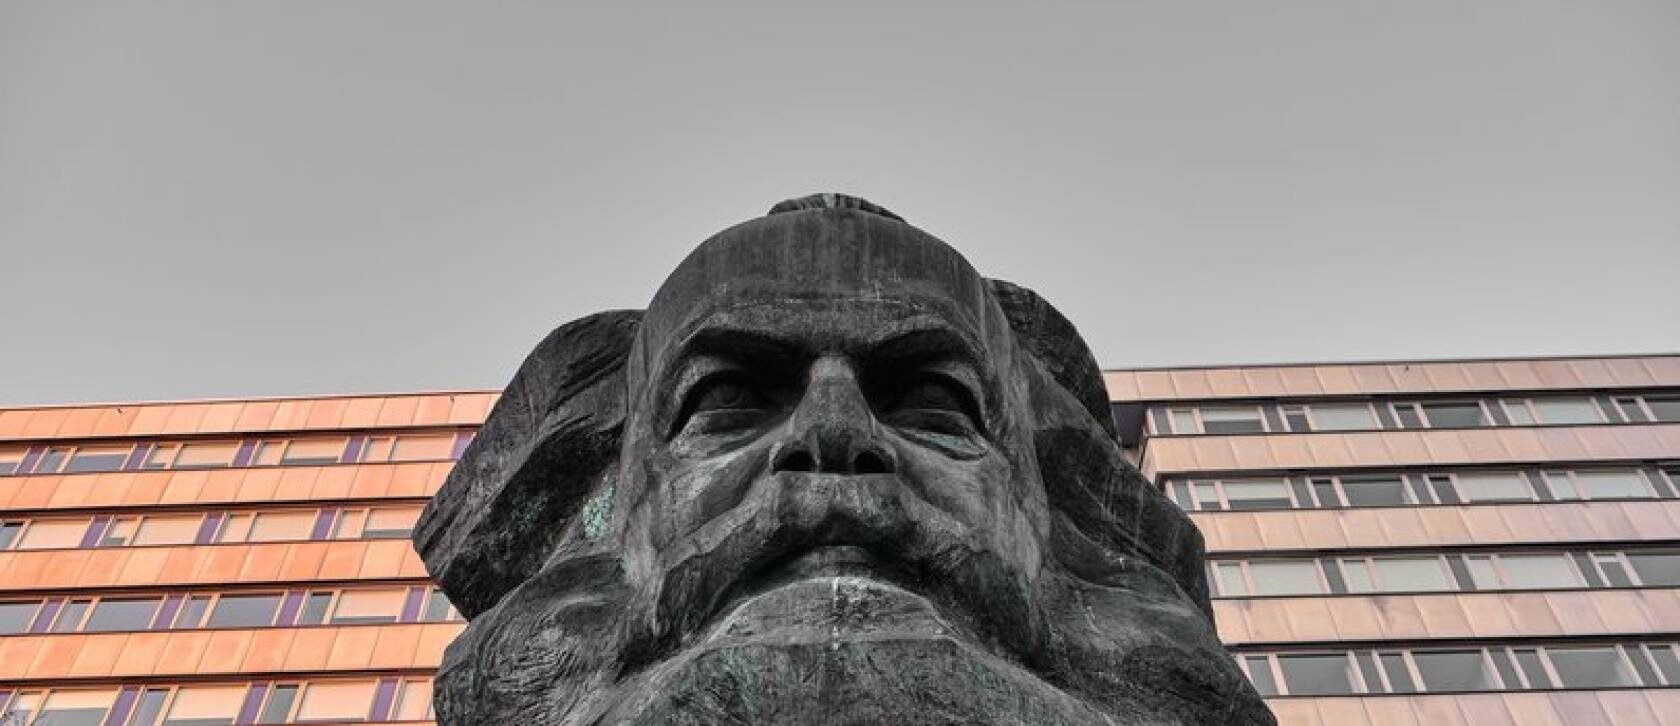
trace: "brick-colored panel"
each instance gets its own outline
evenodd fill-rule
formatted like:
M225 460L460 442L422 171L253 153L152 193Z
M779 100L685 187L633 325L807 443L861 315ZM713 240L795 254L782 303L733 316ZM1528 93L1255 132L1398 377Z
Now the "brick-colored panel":
M1302 469L1343 467L1443 466L1479 464L1603 461L1680 457L1680 424L1632 425L1423 431L1383 431L1268 435L1157 437L1146 442L1142 468L1147 475L1225 472L1255 468L1243 465L1232 452L1237 441L1263 440L1271 452L1271 469Z
M406 540L383 541L293 542L234 545L123 548L111 550L25 551L0 552L0 590L174 586L217 584L401 578L422 578L427 576L418 556Z
M438 491L453 462L418 462L365 464L342 466L127 472L42 476L0 477L0 509L19 510L37 509L141 507L153 505L225 505L286 501L426 497Z
M1376 394L1424 394L1519 390L1558 390L1588 388L1640 388L1680 385L1680 356L1353 364L1316 364L1230 368L1116 371L1103 372L1111 399L1118 402L1209 400L1235 398Z
M1574 726L1578 724L1615 724L1619 726L1675 726L1680 720L1680 689L1628 689L1624 690L1539 692L1314 698L1275 698L1268 701L1280 726Z
M272 431L327 430L340 428L427 425L469 425L481 423L498 395L494 392L473 391L399 396L363 396L241 401L155 403L27 408L0 410L0 441L10 440L175 435L199 435L213 433L254 433Z
M8 636L0 639L0 680L159 677L164 678L213 676L256 672L267 673L378 670L390 671L434 668L440 663L444 646L465 627L456 623L434 623L279 629Z
M1274 550L1305 550L1361 548L1486 545L1680 539L1680 500L1643 500L1639 501L1567 502L1321 510L1194 512L1189 514L1204 536L1209 554Z

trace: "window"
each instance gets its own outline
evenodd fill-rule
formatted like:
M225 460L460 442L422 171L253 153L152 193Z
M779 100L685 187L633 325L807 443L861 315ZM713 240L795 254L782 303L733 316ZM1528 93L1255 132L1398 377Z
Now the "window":
M1653 492L1638 469L1593 469L1577 471L1546 471L1543 475L1553 496L1560 499L1647 498L1652 498Z
M456 621L461 619L460 614L447 598L441 589L432 588L428 596L421 619L425 622L433 622Z
M362 538L377 539L406 539L410 537L421 510L413 507L405 508L378 508L370 510L367 515L366 525L361 534Z
M240 443L232 440L232 442L199 442L183 444L174 459L172 467L176 469L194 469L227 467L232 465Z
M1575 485L1582 498L1589 499L1620 498L1650 498L1653 494L1641 473L1635 469L1625 470L1584 470L1575 472Z
M1449 650L1445 651L1413 651L1413 659L1426 690L1434 692L1498 690L1498 683L1486 665L1486 658L1481 650Z
M280 464L289 466L337 464L345 448L346 441L345 437L340 437L299 439L290 441L280 459Z
M203 514L150 516L142 520L132 538L132 545L162 545L189 544L193 542L203 522Z
M39 605L38 601L24 601L20 602L0 602L0 635L16 634L25 632L33 620Z
M36 474L53 473L58 472L69 455L71 449L60 447L47 448L31 472Z
M108 472L120 470L133 449L133 445L122 445L120 446L88 446L78 447L64 469L64 473Z
M1411 503L1402 481L1399 477L1363 477L1343 477L1341 483L1349 506L1359 507L1380 506L1398 506Z
M330 623L337 624L386 623L396 622L401 614L406 597L406 588L391 588L393 589L349 590L341 593Z
M309 539L318 513L314 510L290 510L288 511L266 512L256 513L246 541L258 542L304 540Z
M1585 397L1558 398L1538 398L1531 401L1536 420L1543 424L1593 424L1602 423L1603 419L1592 399Z
M37 693L25 692L17 695L6 707L5 716L17 724L27 724L33 714L35 714L41 703L41 694Z
M100 537L98 547L115 547L128 545L132 540L138 526L139 520L133 517L121 517L114 520Z
M17 472L26 453L26 449L19 447L0 448L0 476L13 474Z
M62 519L60 520L36 520L29 523L28 527L24 529L16 545L16 549L43 549L76 548L89 527L89 519Z
M48 695L34 724L38 726L101 726L117 695L115 690L93 690L89 691L71 690L59 691L55 690Z
M150 470L166 469L171 467L180 451L182 445L178 443L158 444L146 455L142 468Z
M1406 558L1377 558L1370 561L1379 587L1384 592L1423 592L1456 590L1454 584L1450 581L1440 559L1433 557L1410 557Z
M79 629L83 619L91 605L91 600L80 599L70 601L64 604L50 628L50 632L58 633L73 632Z
M1639 577L1642 584L1646 586L1680 586L1680 551L1669 550L1664 551L1630 552L1626 555L1628 562Z
M1680 396L1645 396L1645 402L1657 421L1668 422L1680 422Z
M131 718L127 723L131 726L149 726L157 723L170 692L168 688L148 688L140 696Z
M1194 410L1185 408L1170 409L1169 415L1173 432L1180 434L1190 434L1199 432Z
M1580 582L1567 556L1560 554L1539 555L1502 555L1497 558L1498 570L1502 573L1503 587L1513 589L1555 589L1580 587Z
M1253 583L1253 593L1258 596L1308 594L1322 593L1324 589L1321 583L1316 563L1312 561L1298 561L1296 562L1254 562L1248 564L1249 575Z
M1547 648L1546 652L1563 688L1601 688L1640 685L1639 680L1621 655L1619 648L1612 646L1597 647L1559 647Z
M1519 472L1479 472L1456 475L1458 490L1465 501L1473 503L1484 502L1533 501L1533 493L1526 479Z
M227 726L233 724L248 688L243 685L233 686L187 686L179 688L162 726Z
M1200 412L1202 420L1204 433L1215 434L1255 433L1266 431L1258 407L1248 406L1246 407L1216 407L1202 408Z
M1277 659L1290 695L1307 695L1320 696L1352 694L1356 692L1349 667L1348 657L1344 654L1315 654L1305 655L1280 655Z
M1476 402L1439 402L1419 404L1425 419L1431 428L1467 428L1484 426L1486 422L1481 405Z
M24 526L23 522L11 521L13 522L0 522L0 550L7 550L17 539L18 535L22 530Z
M1271 666L1270 658L1264 656L1248 656L1242 659L1250 681L1254 686L1258 694L1262 696L1272 696L1280 694Z
M87 632L133 631L147 630L161 602L160 597L137 599L105 599L96 604L82 629Z
M373 681L332 682L307 683L293 722L327 721L332 722L367 720L371 708L375 686Z
M442 460L451 458L454 441L454 433L440 434L410 435L400 436L396 438L389 457L390 461L409 461Z
M262 708L257 724L285 724L296 700L299 685L287 684L274 686Z
M416 721L433 719L432 702L433 687L431 681L422 679L413 679L402 681L392 715L394 721Z
M1214 564L1214 574L1217 586L1220 593L1227 596L1243 596L1250 593L1242 569L1242 564L1238 562L1222 562Z
M1369 405L1365 403L1349 404L1320 404L1309 405L1313 430L1325 431L1368 430L1379 428Z
M280 594L258 594L256 595L224 595L218 598L205 628L242 628L265 627L271 624L282 598Z
M1227 502L1230 510L1286 509L1292 507L1288 488L1282 480L1272 479L1264 480L1239 480L1222 482Z
M311 625L324 623L334 595L330 592L313 592L308 595L298 618L297 625Z

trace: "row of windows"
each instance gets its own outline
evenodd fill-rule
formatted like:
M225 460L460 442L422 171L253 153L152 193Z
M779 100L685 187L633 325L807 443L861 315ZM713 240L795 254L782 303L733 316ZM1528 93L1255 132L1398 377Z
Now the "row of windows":
M462 618L439 589L429 586L398 586L278 591L252 591L38 598L0 601L0 634L143 631L221 628L245 628L458 621Z
M1262 403L1172 406L1151 407L1150 434L1172 434L1221 434L1457 428L1496 426L1561 425L1619 423L1680 422L1680 395L1642 395L1588 396L1560 396L1438 400L1371 400L1301 403Z
M421 504L408 506L246 510L130 515L107 515L0 520L0 551L135 546L363 539L408 539L422 510Z
M101 443L0 447L0 475L57 474L127 471L203 469L260 466L315 466L331 464L450 460L459 458L474 434L469 430L450 430L396 434L340 435L228 440Z
M1680 686L1680 661L1674 643L1629 643L1616 643L1500 646L1490 647L1385 649L1325 652L1296 652L1238 655L1237 660L1262 696L1330 696L1355 694L1508 691L1565 688L1598 689L1602 688Z
M266 724L419 721L433 718L431 679L390 677L377 679L322 679L245 683L125 686L121 687L0 690L0 725L13 726L229 726L233 724Z
M1167 479L1165 490L1169 498L1188 511L1220 511L1445 505L1509 502L1537 502L1575 500L1675 498L1680 490L1680 464L1666 463L1660 466L1637 467L1633 466L1487 470L1483 469L1401 473L1322 474L1266 477Z
M1377 593L1635 587L1680 587L1680 549L1644 549L1623 551L1456 553L1278 559L1217 560L1210 562L1210 583L1216 596L1231 597Z

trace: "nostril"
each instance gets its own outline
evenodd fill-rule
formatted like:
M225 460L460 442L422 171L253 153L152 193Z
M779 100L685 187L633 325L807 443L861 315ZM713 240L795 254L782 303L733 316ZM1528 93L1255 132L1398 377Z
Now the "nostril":
M893 468L888 460L877 452L866 450L858 454L855 458L852 465L852 472L856 474L884 474L893 472Z
M814 459L809 452L798 450L787 452L778 458L773 467L776 471L813 472L816 468Z

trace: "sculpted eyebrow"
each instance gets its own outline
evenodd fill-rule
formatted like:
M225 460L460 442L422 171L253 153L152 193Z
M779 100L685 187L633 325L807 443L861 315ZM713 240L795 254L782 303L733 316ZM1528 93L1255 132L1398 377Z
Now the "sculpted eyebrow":
M899 334L873 344L867 355L868 367L873 370L883 370L947 360L968 365L978 372L982 367L980 363L984 359L969 340L954 331L943 328L926 328Z

